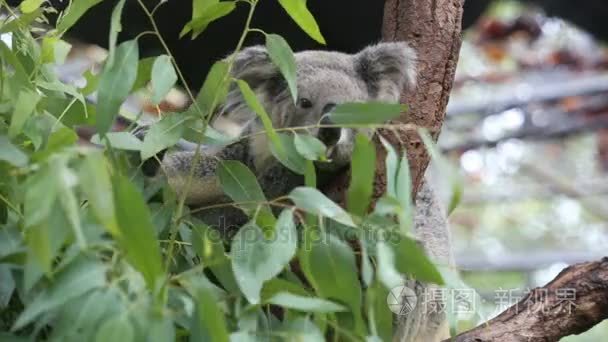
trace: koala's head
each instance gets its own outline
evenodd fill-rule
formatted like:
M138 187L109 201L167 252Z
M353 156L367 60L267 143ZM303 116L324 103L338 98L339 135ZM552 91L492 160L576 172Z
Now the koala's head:
M233 77L246 81L255 92L271 118L274 127L308 126L327 122L324 115L330 112L336 105L349 102L363 102L372 101L397 102L403 89L414 88L416 80L416 53L406 42L392 42L373 45L368 47L356 54L322 51L305 51L296 53L298 100L294 103L285 80L279 70L271 60L265 48L261 46L255 46L244 49L236 56L233 66ZM248 126L252 132L263 130L260 120L246 105L238 89L234 88L230 92L222 111L222 117L241 125ZM323 133L311 128L310 133L317 135Z

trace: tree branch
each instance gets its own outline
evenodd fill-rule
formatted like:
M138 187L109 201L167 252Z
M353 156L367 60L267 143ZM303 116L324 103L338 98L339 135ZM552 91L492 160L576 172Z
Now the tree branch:
M444 342L452 341L459 342L482 342L489 341L512 342L546 342L557 341L562 337L574 334L578 334L588 330L601 321L608 318L608 257L604 257L602 260L574 265L565 269L552 281L543 287L534 289L519 302L491 320L473 329Z

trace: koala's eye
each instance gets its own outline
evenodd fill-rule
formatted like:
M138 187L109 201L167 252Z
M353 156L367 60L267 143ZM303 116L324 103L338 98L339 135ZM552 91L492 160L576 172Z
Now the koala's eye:
M308 109L312 107L313 106L312 102L309 99L303 98L299 99L298 102L299 107L300 107L304 109Z

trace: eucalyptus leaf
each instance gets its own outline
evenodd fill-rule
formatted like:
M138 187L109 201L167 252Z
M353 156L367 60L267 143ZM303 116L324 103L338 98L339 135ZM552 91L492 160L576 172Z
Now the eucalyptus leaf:
M294 133L294 145L299 154L308 160L316 161L317 160L327 160L326 156L327 150L325 144L315 137L311 135L305 134L302 135Z
M116 237L125 253L128 261L142 274L150 290L154 290L158 280L162 279L164 272L162 266L160 249L158 241L155 234L155 230L148 207L143 199L141 194L128 178L120 174L115 174L112 180L112 184L114 191L114 199L115 215L121 233Z
M218 302L211 290L205 287L201 287L197 293L196 298L195 310L192 316L190 327L191 336L189 341L209 341L228 342L229 338L227 325L224 313L222 312Z
M181 138L184 133L187 123L192 119L184 114L169 113L161 120L153 124L145 135L141 149L141 156L142 160L147 160L163 150L176 144Z
M251 304L258 304L261 300L261 290L265 282L273 278L283 270L295 254L297 245L297 234L293 220L293 211L287 210L282 212L277 222L276 229L272 237L266 236L260 228L251 223L241 228L234 238L231 247L231 255L233 270L240 289Z
M194 39L203 32L204 32L208 25L214 21L219 19L231 13L236 7L236 3L232 1L226 1L218 2L208 1L209 4L202 9L196 11L200 13L200 15L194 18L184 26L179 36L181 38L189 32L193 32L192 38Z
M364 134L358 134L355 138L355 145L351 162L351 178L349 187L347 191L347 197L348 211L360 216L364 216L368 209L373 192L373 186L375 171L375 162L376 158L375 147L369 139Z
M67 30L73 26L90 8L97 4L103 0L78 0L76 1L70 1L69 6L60 18L56 26L58 31L63 32Z
M297 187L289 193L289 198L293 201L298 208L313 214L330 218L347 226L356 227L356 226L349 214L328 198L316 189L305 187Z
M321 33L319 28L313 16L308 9L306 5L306 0L279 0L279 2L284 9L289 15L298 25L298 26L312 38L316 41L324 45L326 44L325 40Z
M293 52L288 44L283 37L275 34L266 34L266 49L272 61L279 69L287 82L290 92L295 103L298 99L297 78L297 71L295 58Z
M305 312L323 312L321 313L333 312L346 311L347 309L341 305L335 303L324 299L297 295L287 292L281 292L276 294L267 301L270 304L281 306L285 308L297 310Z
M97 132L102 136L108 132L112 125L114 119L118 113L122 104L126 99L135 81L137 74L137 65L139 57L138 45L136 40L130 40L119 45L116 50L114 63L105 66L99 81L97 113Z
M12 165L16 167L23 167L27 165L29 158L22 150L12 144L6 136L0 136L0 160L7 162Z
M153 95L152 96L152 102L155 104L159 104L173 87L175 84L178 78L170 57L166 55L162 55L157 57L152 67L151 74L151 82Z
M407 110L407 106L406 105L377 102L369 102L365 103L346 103L338 105L329 113L329 117L332 122L339 125L346 124L357 124L361 125L380 124L392 119L399 117L401 113Z

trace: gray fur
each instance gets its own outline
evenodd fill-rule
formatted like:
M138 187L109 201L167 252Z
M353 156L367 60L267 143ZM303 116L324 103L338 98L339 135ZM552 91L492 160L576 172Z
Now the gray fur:
M244 80L250 85L268 113L275 128L315 125L319 123L332 105L350 102L383 101L396 103L404 89L413 89L416 79L416 54L405 42L373 45L353 55L336 52L316 51L296 52L298 101L295 105L286 83L263 47L256 46L245 49L236 56L233 68L233 77ZM218 159L240 160L253 170L268 199L286 194L295 187L303 184L303 178L281 165L271 154L266 135L257 135L251 138L242 140L219 151L202 150L200 158L194 166L194 180L190 187L185 186L190 170L194 163L195 151L181 151L166 154L161 165L172 187L180 194L186 192L189 205L201 206L229 201L222 193L217 174ZM442 262L449 262L449 242L444 215L429 189L425 185L417 198L416 232L430 256ZM237 88L233 87L214 122L215 127L221 130L221 124L227 122L236 123L237 130L231 130L234 135L248 134L263 131L263 126L256 114L249 109ZM445 319L440 315L433 315L419 308L407 317L400 317L398 327L400 341L434 341L429 337L438 331ZM349 129L342 129L330 145L332 163L319 171L332 174L349 164L353 148L354 132ZM246 219L241 213L232 209L228 211L216 211L205 214L206 222L224 229L242 224ZM321 136L319 129L311 128L310 134ZM414 283L414 288L423 289L426 285ZM303 105L307 99L310 106Z

